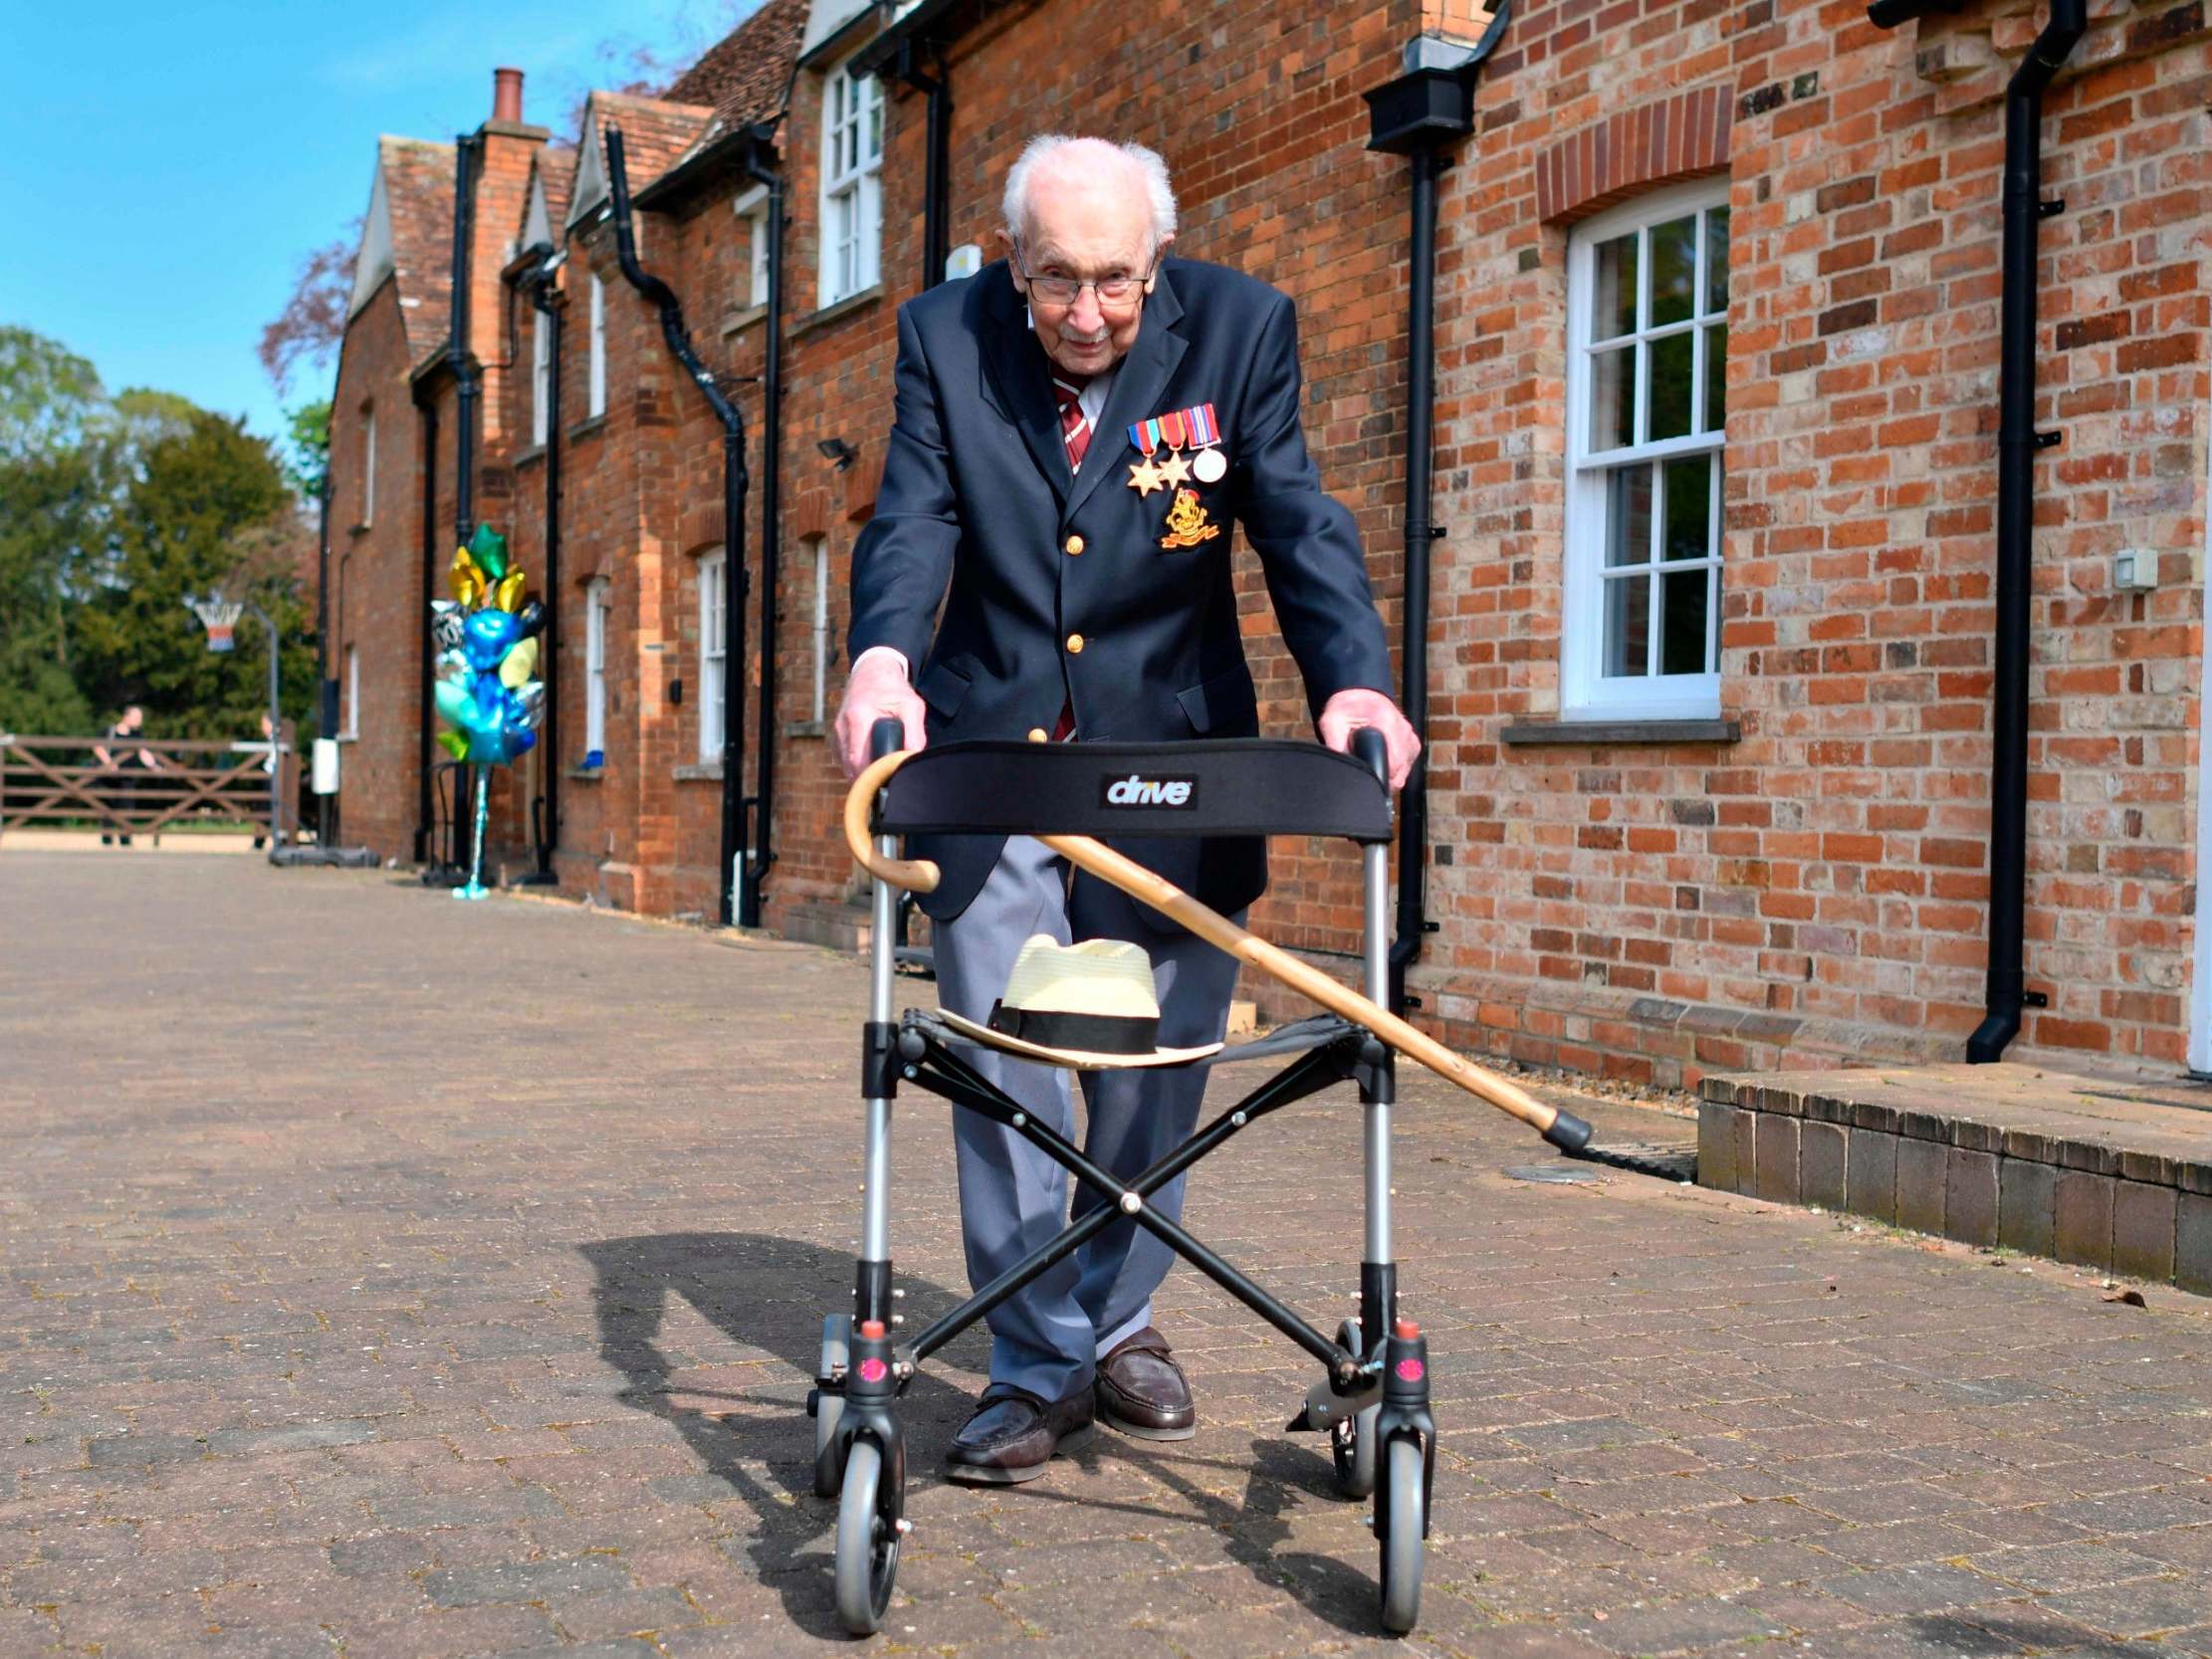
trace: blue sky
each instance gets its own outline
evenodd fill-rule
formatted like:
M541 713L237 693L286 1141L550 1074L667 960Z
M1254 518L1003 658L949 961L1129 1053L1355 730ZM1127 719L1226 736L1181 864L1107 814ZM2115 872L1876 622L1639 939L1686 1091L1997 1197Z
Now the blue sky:
M93 360L111 391L140 384L178 393L276 435L282 406L254 355L263 325L284 308L302 255L341 234L366 207L379 132L448 139L489 115L494 66L525 69L525 117L563 131L566 111L586 88L630 79L619 57L640 46L667 60L704 48L753 8L751 0L660 0L620 7L601 0L386 0L373 5L50 0L10 7L0 31L0 323L29 326ZM288 402L326 393L326 372L296 378Z

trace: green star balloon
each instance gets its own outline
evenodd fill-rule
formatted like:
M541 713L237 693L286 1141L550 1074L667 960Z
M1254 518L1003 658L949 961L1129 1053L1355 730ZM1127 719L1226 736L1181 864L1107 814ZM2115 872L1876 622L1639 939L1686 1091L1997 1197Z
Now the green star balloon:
M469 544L469 552L476 563L495 581L506 574L508 567L507 539L487 522L480 522Z

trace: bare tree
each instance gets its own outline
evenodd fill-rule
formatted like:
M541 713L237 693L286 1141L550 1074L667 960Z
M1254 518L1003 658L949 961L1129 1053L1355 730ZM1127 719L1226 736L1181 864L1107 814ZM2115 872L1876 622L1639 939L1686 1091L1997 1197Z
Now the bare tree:
M347 234L308 254L301 263L292 294L280 314L265 326L256 354L280 396L289 396L294 375L305 366L319 372L331 366L343 333L355 252L361 232L361 221L356 219Z

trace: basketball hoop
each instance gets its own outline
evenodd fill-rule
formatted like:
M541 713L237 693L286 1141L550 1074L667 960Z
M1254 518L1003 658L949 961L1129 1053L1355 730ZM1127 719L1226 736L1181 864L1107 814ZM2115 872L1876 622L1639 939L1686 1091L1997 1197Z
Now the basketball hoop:
M216 596L187 598L187 603L206 629L209 652L228 652L233 649L235 623L242 609L242 603Z

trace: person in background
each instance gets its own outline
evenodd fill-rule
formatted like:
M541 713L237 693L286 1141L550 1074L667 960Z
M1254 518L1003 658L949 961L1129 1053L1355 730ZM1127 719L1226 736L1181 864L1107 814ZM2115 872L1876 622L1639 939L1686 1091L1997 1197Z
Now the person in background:
M117 775L107 787L117 815L125 818L134 805L141 773L160 769L160 758L142 743L132 746L127 740L141 736L144 723L144 710L134 704L126 708L117 722L104 732L105 741L94 749L98 763ZM125 824L119 822L114 831L103 830L102 845L119 844L129 848L133 841ZM115 747L122 749L120 758L116 758Z

